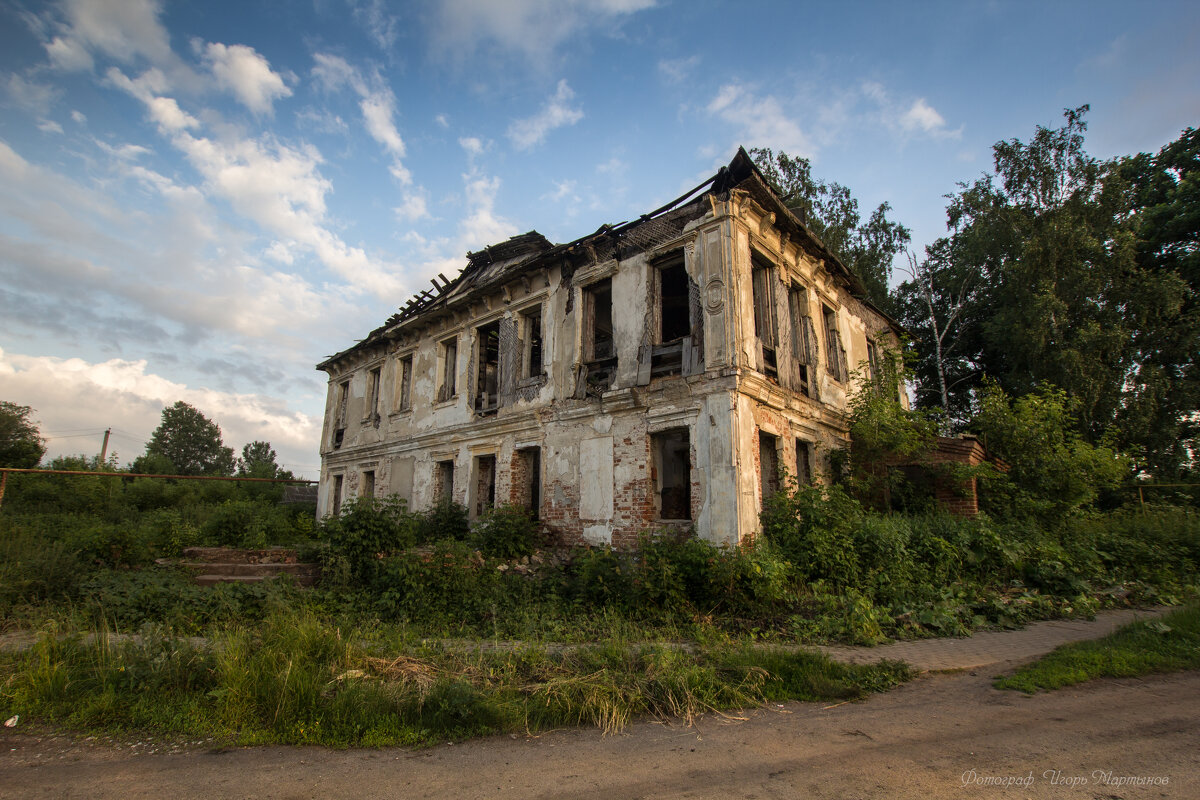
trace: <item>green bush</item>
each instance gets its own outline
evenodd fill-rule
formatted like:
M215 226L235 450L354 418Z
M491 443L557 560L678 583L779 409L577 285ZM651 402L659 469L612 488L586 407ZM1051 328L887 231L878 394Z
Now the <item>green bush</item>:
M526 510L514 505L502 505L488 511L476 524L471 533L471 542L486 556L504 559L514 559L531 555L537 548L540 537L539 527Z
M329 545L324 554L323 574L330 583L348 583L371 584L379 573L381 560L388 555L414 546L418 541L419 522L417 517L409 513L405 501L396 497L379 498L369 497L350 500L343 505L340 515L328 517L323 521L320 536Z

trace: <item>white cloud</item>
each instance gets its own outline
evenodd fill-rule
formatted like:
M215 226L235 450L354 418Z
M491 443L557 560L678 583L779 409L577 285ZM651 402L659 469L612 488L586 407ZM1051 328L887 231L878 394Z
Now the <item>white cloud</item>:
M657 67L660 74L668 83L679 83L686 79L700 62L699 56L694 55L690 57L675 59L664 59L659 61Z
M517 233L518 229L512 223L496 214L495 209L495 202L501 183L499 177L489 177L475 170L463 175L465 200L469 214L459 223L459 238L458 245L463 251L479 249L483 246L503 241Z
M739 141L746 146L763 146L783 150L795 155L810 156L816 150L811 138L785 111L780 101L772 95L758 96L740 84L725 84L707 107L708 112L726 121L736 129Z
M72 110L71 115L72 119L78 124L86 124L87 118L85 114L77 110Z
M436 124L445 129L449 129L449 122L447 116L444 114L439 114L435 116L434 120Z
M16 73L11 73L4 86L5 93L13 104L26 110L39 117L43 117L49 113L50 108L60 93L54 87L44 84L40 84L29 80Z
M400 21L398 17L387 13L387 6L383 0L348 0L352 10L355 20L361 24L369 36L379 48L386 51L391 49L394 45L398 36Z
M390 173L405 186L412 183L411 173L404 165L402 159L406 158L406 146L394 122L395 98L390 89L377 85L382 81L376 74L373 88L359 71L340 57L317 52L314 56L315 65L312 73L326 91L334 92L348 85L360 96L360 107L368 134L386 150L392 158Z
M916 99L908 105L894 101L882 85L874 82L865 82L862 86L863 95L875 105L876 109L873 115L887 128L897 132L906 138L916 135L922 135L937 139L961 139L962 127L952 130L948 129L944 117L922 97Z
M484 146L480 138L474 137L463 137L458 140L459 144L469 157L476 157L480 155L484 152Z
M575 95L568 85L566 79L561 79L558 84L554 95L550 97L539 112L531 117L513 122L508 129L508 136L516 148L522 150L528 149L544 141L548 133L557 128L574 124L584 117L580 109L570 107L569 103Z
M273 112L273 102L277 99L290 96L292 92L280 75L272 70L268 61L251 47L238 44L229 46L219 43L209 43L204 49L204 56L219 86L228 90L248 109L257 114L269 114Z
M413 193L405 196L400 205L394 208L394 212L399 219L409 222L413 222L430 216L428 211L426 198L423 194Z
M492 0L443 0L436 8L431 20L430 43L432 53L450 59L456 54L473 53L488 47L507 53L515 53L535 63L543 63L566 41L581 31L614 30L623 18L655 5L655 0L507 0L503 3Z
M59 123L52 120L44 120L38 123L38 129L45 133L54 133L61 134L64 132L62 127Z
M14 354L0 349L0 375L8 395L34 407L42 430L94 428L98 433L94 449L99 450L99 433L109 426L121 432L110 445L126 463L138 455L161 419L161 410L179 400L192 404L221 427L225 444L239 450L242 444L259 438L270 441L285 464L309 467L316 465L321 420L288 408L287 400L260 394L231 393L179 383L148 371L148 360L111 359L103 362ZM47 457L77 453L86 447L80 439L51 440Z

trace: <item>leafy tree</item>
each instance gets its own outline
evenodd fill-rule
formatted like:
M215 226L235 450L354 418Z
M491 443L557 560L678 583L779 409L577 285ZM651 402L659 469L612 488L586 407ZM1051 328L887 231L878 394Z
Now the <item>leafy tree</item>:
M163 410L161 423L154 432L146 448L145 463L162 466L161 460L149 458L155 456L169 460L178 475L232 475L234 470L234 459L233 450L223 445L220 428L194 407L178 400L174 405Z
M1124 446L1137 455L1142 466L1165 480L1182 477L1189 466L1195 467L1195 455L1200 447L1200 292L1200 130L1189 129L1154 155L1143 153L1122 160L1118 170L1129 186L1133 211L1131 222L1137 239L1136 260L1141 272L1150 278L1142 293L1141 325L1134 331L1135 367L1128 383L1126 402L1118 416L1119 435Z
M290 479L294 476L290 471L281 470L277 463L277 455L269 442L256 440L243 446L241 457L237 460L237 475L246 477Z
M1061 390L1046 386L1013 400L996 383L989 383L983 390L979 411L971 425L991 452L1009 464L1005 477L992 482L984 496L987 509L1007 516L1016 515L1036 518L1047 524L1055 524L1077 510L1094 502L1101 490L1115 487L1128 472L1126 460L1108 447L1089 445L1075 430L1073 410L1077 405Z
M30 419L33 409L28 406L21 406L9 401L0 401L0 466L29 469L37 467L46 450L45 443L36 424Z
M812 177L810 161L801 157L793 157L784 152L776 154L769 148L752 148L749 152L759 169L780 195L783 201L835 255L864 282L869 299L882 310L893 311L888 288L895 256L902 252L911 239L911 230L888 218L889 203L881 203L864 222L857 201L846 187L835 182L827 183Z
M935 445L938 428L936 417L925 411L905 409L899 402L898 387L902 386L906 375L900 354L883 348L873 370L873 380L864 379L869 366L863 364L857 372L859 389L850 400L849 430L851 442L848 454L842 454L846 469L843 481L857 494L889 509L895 491L904 485L906 478L896 467L902 463L919 463Z
M1007 394L1020 397L1052 385L1062 388L1074 403L1071 418L1084 439L1094 445L1104 443L1139 454L1138 467L1167 475L1182 461L1195 434L1196 362L1200 333L1194 265L1197 257L1197 136L1191 131L1155 156L1143 155L1119 161L1099 161L1084 151L1087 105L1065 111L1065 125L1056 129L1038 128L1030 141L1001 141L994 146L995 173L961 186L946 208L951 235L929 247L923 275L899 287L899 316L918 338L917 395L920 402L943 405L958 424L964 425L981 399L984 375L994 379ZM944 328L959 307L950 347L938 351L937 318Z

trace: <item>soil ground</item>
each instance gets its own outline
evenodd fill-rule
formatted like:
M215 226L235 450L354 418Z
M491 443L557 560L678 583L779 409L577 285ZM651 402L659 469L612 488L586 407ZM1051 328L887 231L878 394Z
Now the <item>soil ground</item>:
M359 798L859 798L1079 798L1083 799L1200 798L1200 672L1099 681L1032 697L991 688L992 678L1017 664L1009 660L968 671L928 672L913 682L863 702L831 705L796 703L749 711L736 716L707 715L691 727L649 721L631 725L623 735L605 737L591 728L556 731L536 736L497 737L421 750L392 749L335 751L319 748L212 749L200 743L97 742L29 730L0 730L0 798ZM1007 634L1013 637L1047 635L1035 629Z

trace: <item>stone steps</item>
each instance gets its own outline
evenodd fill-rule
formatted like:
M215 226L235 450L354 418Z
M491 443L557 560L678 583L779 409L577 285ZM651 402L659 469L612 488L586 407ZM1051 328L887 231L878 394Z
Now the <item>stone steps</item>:
M198 585L207 586L219 583L254 583L287 574L300 586L313 586L319 578L320 569L318 564L299 562L295 551L283 548L251 549L193 547L183 550L183 560L161 560L160 563L182 566L196 574L195 581Z

